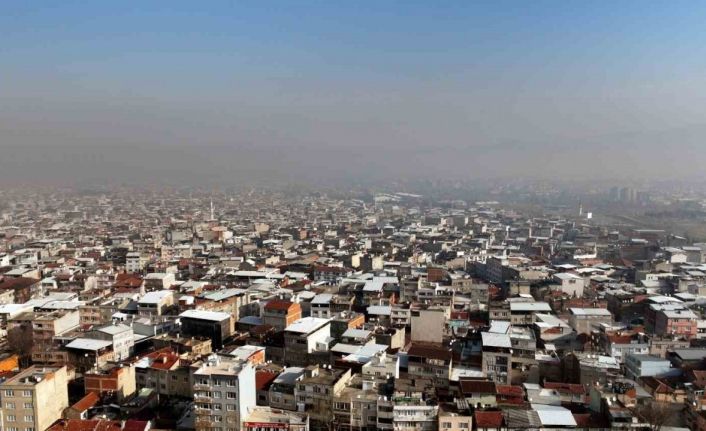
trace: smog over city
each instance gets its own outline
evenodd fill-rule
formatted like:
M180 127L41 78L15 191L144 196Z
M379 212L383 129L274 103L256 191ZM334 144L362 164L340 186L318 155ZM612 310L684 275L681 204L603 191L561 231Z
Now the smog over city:
M551 1L528 4L513 2L376 3L348 4L341 2L222 3L90 4L71 2L42 6L10 1L0 19L3 28L2 85L0 124L3 152L0 174L3 181L72 182L108 177L115 180L190 182L296 179L375 178L382 181L400 177L510 178L519 176L559 179L701 177L706 129L703 118L706 90L703 69L706 56L702 24L706 10L693 4L665 2L642 8L631 2L572 4Z

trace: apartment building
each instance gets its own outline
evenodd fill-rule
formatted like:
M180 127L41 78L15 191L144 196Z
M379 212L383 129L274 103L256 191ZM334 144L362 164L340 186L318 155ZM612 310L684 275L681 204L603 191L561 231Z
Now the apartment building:
M145 267L149 259L149 257L145 254L137 252L131 252L126 254L126 261L125 268L127 273L138 273L142 271Z
M374 356L371 360L362 366L361 373L363 377L374 382L379 385L381 385L389 381L390 378L399 378L400 358L396 355L391 355L385 352L380 352Z
M524 325L528 326L533 324L535 322L537 313L551 313L552 311L550 305L545 302L510 302L510 320L513 325Z
M211 339L213 348L218 349L222 348L224 341L235 332L234 321L231 314L227 313L201 310L187 310L180 314L181 330L183 335L188 336L205 336Z
M396 380L392 400L392 429L396 431L435 431L438 426L438 416L439 406L435 399L434 391L434 385L431 379L419 378L413 378L401 378Z
M270 301L264 306L262 316L263 324L270 325L279 331L284 329L302 317L302 309L300 304L278 299Z
M197 308L202 310L220 312L231 314L236 322L242 315L246 315L251 305L250 296L247 290L235 288L226 288L213 291L208 291L204 292L197 298L195 303Z
M164 348L146 355L138 360L135 364L135 378L138 389L146 388L153 390L159 395L168 396L191 397L193 392L190 371L187 365L183 365L180 356L169 348Z
M471 431L473 423L473 418L468 410L469 409L464 410L457 408L459 407L455 404L450 403L440 404L440 407L438 415L438 431Z
M2 430L7 431L38 431L47 429L52 423L61 418L64 410L69 406L68 397L68 385L69 379L67 367L43 367L33 366L8 379L0 384L0 394L2 401Z
M407 352L408 360L408 372L413 375L431 379L437 387L448 387L453 362L452 357L452 352L447 348L439 344L413 342Z
M569 308L569 324L578 334L590 334L600 323L611 324L613 319L611 312L609 310L600 308Z
M416 341L436 343L441 343L445 334L446 322L448 316L448 307L433 306L425 309L411 309L411 337L412 341Z
M212 355L207 359L193 365L193 382L196 419L195 424L196 431L234 431L241 430L243 423L248 415L256 406L256 372L252 364L226 357L216 355Z
M292 411L297 410L297 404L295 396L295 391L297 383L305 376L305 369L300 367L286 367L274 380L270 386L268 396L270 407L278 409L290 410Z
M671 371L675 371L679 372L679 370L673 369L670 361L654 356L642 354L628 354L625 359L624 364L626 377L635 380L642 377L648 377L646 376L656 377L668 375Z
M377 407L380 396L379 395L376 386L373 382L362 380L359 375L354 375L352 379L342 391L334 398L333 403L334 422L341 431L354 430L360 430L373 431L377 429Z
M696 337L698 330L698 316L691 310L685 309L683 310L661 310L656 314L655 331L655 335L670 335L680 337L684 337L688 339Z
M112 342L112 349L114 353L116 361L121 361L127 359L132 355L134 348L134 333L131 327L121 324L116 325L106 325L91 332L89 337L96 339L108 341Z
M114 394L119 402L133 395L136 391L136 368L133 366L109 366L98 368L84 374L84 387L86 393L93 392L97 394L104 395Z
M116 298L102 299L91 304L86 304L79 306L79 316L81 325L103 325L111 323L114 314L128 305L130 300L126 298L121 298Z
M509 335L505 333L482 332L482 369L490 379L499 384L510 384L512 376L511 370L512 350L512 343Z
M310 316L318 318L323 318L327 319L332 317L332 309L331 305L333 300L333 294L326 293L322 293L316 295L311 301L310 305L311 307L310 312Z
M258 406L249 412L244 421L242 431L270 431L274 430L283 431L309 431L309 419L307 414L276 409L269 407Z
M171 307L175 304L174 292L167 290L161 290L146 293L138 302L137 310L139 316L161 316Z
M35 313L32 322L32 333L31 337L32 345L31 351L32 355L32 362L39 364L44 364L63 365L68 363L68 357L65 352L59 351L58 347L55 343L55 337L65 334L78 327L79 323L79 314L78 310L60 310L48 313Z
M328 353L330 334L330 320L312 317L305 317L294 322L285 328L284 339L286 361L291 364L297 366L307 366L312 359L311 355L317 352Z
M336 369L329 366L325 367L314 366L310 366L305 369L305 374L301 380L297 383L295 390L295 397L298 411L305 411L310 414L311 425L313 429L320 429L327 426L333 419L333 400L346 386L348 382L352 377L351 369Z

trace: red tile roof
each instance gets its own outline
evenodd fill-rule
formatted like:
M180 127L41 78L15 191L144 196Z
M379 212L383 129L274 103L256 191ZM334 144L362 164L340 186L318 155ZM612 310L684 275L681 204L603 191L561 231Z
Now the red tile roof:
M476 411L474 414L474 422L478 428L499 428L503 426L504 418L501 411Z
M480 380L460 380L460 387L463 394L477 393L492 394L496 394L497 392L495 383L490 381Z
M121 431L121 421L99 420L84 420L70 419L68 420L60 420L46 430L49 431Z
M28 287L33 285L39 282L40 280L24 277L18 277L14 278L8 277L0 279L0 289L4 290L11 289L20 289Z
M163 370L168 370L172 368L180 359L179 355L177 354L168 347L155 351L145 355L148 358L152 359L151 368Z
M458 312L451 312L451 319L456 320L468 320L469 318L469 313L467 312L462 311Z
M451 350L440 345L429 343L413 343L408 350L408 356L414 356L429 359L448 360L452 359Z
M524 397L524 390L521 386L507 385L497 385L496 390L498 395L509 396L515 396Z
M262 370L256 372L256 390L262 390L267 388L271 382L272 382L277 378L278 374L268 371Z
M116 287L127 288L139 288L142 284L142 279L139 275L133 274L118 274L116 278L115 285Z
M268 302L265 306L265 310L274 310L287 311L295 304L289 301L276 299Z
M633 337L630 335L621 335L616 334L612 335L608 335L607 338L611 343L616 344L630 344L632 340Z
M143 431L148 427L149 423L149 422L145 421L135 420L127 420L124 426L123 431Z
M97 393L93 392L89 392L89 393L76 403L69 408L78 412L83 412L96 405L100 399Z

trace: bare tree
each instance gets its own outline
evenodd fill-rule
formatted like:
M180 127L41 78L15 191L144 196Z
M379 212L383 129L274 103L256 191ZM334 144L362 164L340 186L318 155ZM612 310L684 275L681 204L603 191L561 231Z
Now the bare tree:
M639 419L649 424L651 431L660 431L663 426L674 416L675 412L668 403L664 403L655 401L650 401L650 402L636 406L634 412Z
M10 350L18 355L22 366L28 365L30 361L33 344L31 326L22 325L8 330L7 335L7 342Z

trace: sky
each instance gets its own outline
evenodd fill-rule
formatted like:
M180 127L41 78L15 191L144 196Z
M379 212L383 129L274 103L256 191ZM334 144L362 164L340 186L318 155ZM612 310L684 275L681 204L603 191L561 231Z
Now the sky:
M227 1L82 2L69 0L32 2L5 0L0 18L0 182L160 181L164 182L329 181L362 178L381 181L412 177L499 178L520 176L563 179L680 177L700 174L706 155L706 2L438 1Z

